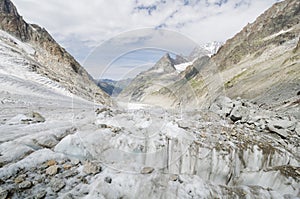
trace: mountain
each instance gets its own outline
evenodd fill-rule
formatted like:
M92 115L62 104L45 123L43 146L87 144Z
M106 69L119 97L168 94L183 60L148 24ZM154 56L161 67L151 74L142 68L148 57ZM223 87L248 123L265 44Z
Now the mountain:
M183 78L189 75L194 70L190 66L198 64L199 60L203 59L204 60L216 52L222 44L221 42L212 42L195 48L189 56L176 55L175 59L171 58L169 54L164 55L152 68L145 72L139 74L131 83L127 88L122 91L119 97L120 100L125 100L123 99L144 103L148 103L158 105L168 106L169 107L176 106L181 103L178 97L180 96L176 92L177 87L186 83L187 81ZM188 92L193 93L193 91L189 88L185 88L184 93ZM171 86L175 82L177 82L175 86ZM187 70L187 72L183 71Z
M176 102L172 102L173 105L181 102L187 106L193 105L199 107L206 107L220 95L226 95L232 98L239 97L253 100L257 103L267 106L278 107L284 107L297 101L297 93L300 87L299 60L299 35L300 29L299 1L293 0L288 0L275 4L252 23L247 25L243 30L230 39L218 50L217 54L213 55L206 64L196 62L184 72L183 78L174 83L170 87L177 97ZM168 98L171 93L165 93L159 97ZM187 76L192 78L185 79Z
M213 55L217 53L217 52L221 47L224 43L223 42L219 42L215 41L213 42L207 43L203 45L197 47L193 49L193 50L187 58L188 60L192 61L197 58L199 58L203 56L207 56L211 57Z
M188 65L180 58L174 59L167 54L158 61L153 67L137 76L129 86L127 101L117 106L95 103L73 94L64 86L70 83L60 81L76 77L71 69L67 75L57 70L64 77L56 76L57 81L37 72L37 65L41 71L50 71L54 66L47 68L38 62L41 58L57 63L53 56L36 58L36 54L42 51L34 42L27 42L16 36L0 30L0 187L0 199L37 198L143 198L147 199L200 198L212 199L217 198L290 199L299 198L300 182L300 122L299 111L300 93L298 84L299 76L299 24L292 21L299 16L299 3L295 0L286 0L275 5L262 16L260 24L268 30L253 28L248 35L257 34L245 53L242 48L237 53L235 48L247 40L247 35L231 39L213 56L201 56ZM241 98L231 99L225 94L233 96L241 91L246 95L257 97L246 99ZM292 30L273 33L270 28L274 26L287 26ZM266 86L266 81L271 88L265 93L261 92ZM264 31L271 31L270 35L259 37ZM68 71L66 65L60 64L61 70ZM115 84L113 80L101 80L109 84ZM243 87L250 85L246 77L250 78L253 87ZM276 105L276 102L284 98L288 100ZM255 45L262 45L250 52ZM230 80L242 71L247 71ZM267 24L275 20L271 27ZM266 100L265 105L258 100ZM88 97L84 92L81 96Z
M179 79L179 75L175 67L174 63L182 63L179 61L185 60L177 55L176 59L171 58L169 54L167 53L151 68L146 71L141 73L136 76L126 88L122 91L118 97L119 100L124 101L142 102L145 103L156 104L159 102L164 103L161 99L156 97L158 93L156 92L162 89L166 89L169 84Z
M97 81L97 85L105 92L111 96L115 97L119 95L122 91L122 90L128 86L132 80L133 79L127 78L129 79L119 80L117 81L109 79L101 79Z
M10 0L0 0L0 29L8 33L25 45L28 45L33 51L30 55L26 52L21 52L31 71L49 79L60 85L73 94L88 100L98 102L104 104L110 104L112 103L108 96L100 89L99 89L90 76L70 54L56 42L46 30L34 24L29 24L23 20L22 16L19 15L16 8ZM7 41L8 45L18 47L18 42L14 44L14 41Z

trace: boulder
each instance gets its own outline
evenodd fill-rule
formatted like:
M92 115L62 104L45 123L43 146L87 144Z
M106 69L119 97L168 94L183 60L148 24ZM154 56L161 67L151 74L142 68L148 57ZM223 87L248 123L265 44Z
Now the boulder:
M30 113L29 112L28 116L33 118L33 122L36 123L40 123L45 122L45 119L40 113L34 112Z
M104 181L110 184L112 183L112 178L110 177L105 177Z
M30 181L25 181L21 183L20 182L19 187L21 189L27 189L31 188L32 184Z
M224 96L221 96L217 98L215 102L211 105L209 109L213 112L214 112L221 116L225 116L225 117L229 115L232 110L234 105L233 101L229 98Z
M50 186L53 192L58 192L63 188L64 188L66 184L65 184L64 180L56 178L53 178L50 182Z
M36 139L37 144L41 146L41 147L50 148L51 148L57 145L58 144L58 140L56 140L56 138L52 135L46 135L48 136L44 136L40 137L37 141Z
M144 167L143 169L142 167L141 174L149 174L153 172L154 170L154 168L152 167Z
M46 162L47 167L48 166L52 166L57 164L58 163L54 160L50 160Z
M47 175L51 175L52 176L57 174L59 169L60 168L56 165L52 165L54 166L51 166L46 169L46 173Z
M95 163L87 161L87 163L86 161L83 168L83 172L87 174L96 174L102 171L100 170L102 169L101 166Z
M80 162L80 160L78 159L72 159L71 162L71 164L75 166L79 164Z
M21 123L30 124L37 123L41 123L45 122L45 118L39 113L35 112L31 112L25 115L28 117L21 120L23 122Z
M275 133L279 135L283 138L287 138L291 131L295 130L296 128L297 123L294 121L287 120L283 119L273 119L275 118L267 120L267 127L270 131Z
M271 120L267 120L268 126L272 126L278 129L287 129L292 131L295 130L296 125L296 121L292 121L283 119L269 119Z
M268 125L267 128L268 126L269 131L270 131L277 134L281 137L283 138L287 138L289 134L288 133L286 129L280 129L276 128L273 126Z
M178 175L176 174L171 174L169 179L172 181L177 181L178 179Z
M230 119L235 122L239 120L241 120L241 122L246 122L248 120L250 111L249 110L249 109L243 106L237 106L233 108L230 115Z
M14 179L14 182L17 184L24 182L26 178L26 175L22 174L24 175L20 175Z
M72 165L67 163L63 165L64 170L68 170L72 168Z

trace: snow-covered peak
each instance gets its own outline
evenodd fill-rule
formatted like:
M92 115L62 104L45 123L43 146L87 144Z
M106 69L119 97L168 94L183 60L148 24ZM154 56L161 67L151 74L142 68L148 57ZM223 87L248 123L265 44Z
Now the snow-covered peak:
M195 48L191 53L188 58L190 61L195 60L195 59L203 56L207 56L211 57L212 55L216 54L218 50L223 44L223 42L214 41L214 42L207 43L203 45L201 45Z
M207 43L202 46L201 47L209 52L208 56L211 56L217 53L218 49L225 43L217 41L216 41L212 41L214 42Z

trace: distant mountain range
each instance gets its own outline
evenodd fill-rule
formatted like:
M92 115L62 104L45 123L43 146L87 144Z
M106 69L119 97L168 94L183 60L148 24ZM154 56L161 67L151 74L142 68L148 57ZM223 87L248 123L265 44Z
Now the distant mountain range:
M133 79L128 78L128 79L116 81L116 80L107 79L103 79L97 80L97 85L105 92L111 96L114 97L118 96L120 92L129 85L132 80Z
M182 55L176 55L174 59L168 54L164 55L150 70L143 72L138 75L137 80L141 74L144 78L149 72L149 75L158 80L163 77L155 75L155 78L153 75L154 70L158 74L163 75L163 73L173 73L175 70L179 73L183 71L190 65L198 58L205 56L211 56L216 53L223 43L221 42L213 42L200 46L196 47L188 56ZM139 83L136 82L136 78L132 79L129 79L117 81L106 79L98 80L97 85L108 94L112 96L118 96L131 82L133 80L138 84L142 84L141 82ZM169 81L175 81L172 77ZM127 91L133 88L128 88ZM176 76L179 75L175 73Z
M299 34L300 30L299 1L295 0L288 0L275 4L259 17L255 22L247 25L243 30L230 39L223 45L217 42L195 49L189 57L184 58L190 61L195 60L191 63L176 66L169 60L165 58L165 62L160 61L159 68L158 64L148 71L137 76L128 87L120 95L129 99L158 105L175 107L179 104L186 107L207 107L215 99L220 95L227 95L233 98L240 96L240 97L254 100L258 103L264 104L267 106L282 107L288 104L293 104L297 93L300 89ZM165 67L169 67L169 73L164 73L163 76L173 76L166 82L152 73L155 67L157 72ZM175 78L174 68L181 72ZM162 83L160 87L156 85Z

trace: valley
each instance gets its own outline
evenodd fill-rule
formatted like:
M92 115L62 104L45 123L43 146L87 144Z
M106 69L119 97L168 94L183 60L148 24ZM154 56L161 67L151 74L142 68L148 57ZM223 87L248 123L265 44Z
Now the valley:
M177 55L166 53L150 68L140 73L132 79L117 81L106 79L94 80L83 67L42 28L24 21L10 0L0 0L0 184L0 199L35 198L58 198L67 199L78 198L103 199L138 198L220 198L295 199L300 197L300 52L299 48L300 34L300 3L296 0L287 0L277 3L225 43L215 42L196 48L188 55Z

